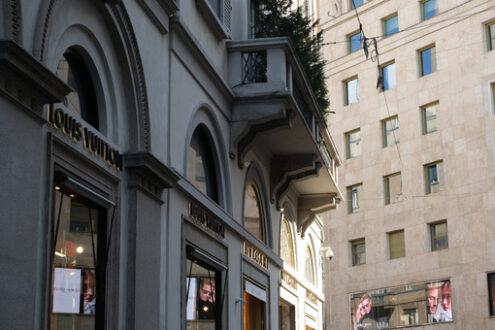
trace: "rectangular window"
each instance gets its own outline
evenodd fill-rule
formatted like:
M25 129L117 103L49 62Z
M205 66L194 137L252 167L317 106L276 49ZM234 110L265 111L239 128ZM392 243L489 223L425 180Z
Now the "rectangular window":
M437 162L431 164L425 165L425 179L426 188L425 190L426 194L434 193L438 192L442 188L441 181L441 177L443 174L442 162Z
M422 107L421 109L422 113L423 129L423 134L425 135L434 132L438 130L438 102L436 102Z
M429 225L430 227L431 250L432 251L434 251L448 248L448 235L447 224L446 220L438 222Z
M398 32L399 32L398 20L398 16L396 12L395 14L394 14L383 19L383 33L385 36L389 36Z
M421 5L422 19L425 20L429 19L435 16L437 12L437 9L436 0L427 0L421 2Z
M397 202L401 200L402 192L401 173L397 173L384 177L385 193L385 204L392 204Z
M350 0L351 9L354 9L359 7L362 6L364 1L362 0Z
M348 105L359 102L359 94L358 79L356 76L345 81L344 82L345 105Z
M385 147L396 144L400 142L399 128L398 117L396 116L382 121L383 139L383 147Z
M352 53L362 48L361 38L361 34L360 32L357 32L353 33L348 36L349 48L349 53Z
M495 22L492 22L486 26L487 40L487 48L489 52L495 48Z
M488 276L488 282L489 298L490 316L495 316L495 273L489 273Z
M347 188L348 209L348 213L354 213L358 211L360 207L360 200L359 202L361 191L362 193L362 184L358 184L358 185L351 186Z
M389 247L389 255L390 259L393 259L405 257L405 249L404 230L400 230L394 232L388 233Z
M396 74L395 63L393 62L388 64L381 67L381 73L383 80L383 86L382 84L383 91L385 91L396 87Z
M221 280L221 272L210 265L206 262L190 252L188 246L188 256L186 260L186 280L185 284L186 308L186 324L187 329L203 329L201 328L216 330L221 329L221 308L220 304Z
M425 76L432 73L436 71L436 49L434 45L433 45L419 51L420 71L420 76Z
M353 158L361 155L361 138L360 129L358 129L347 133L345 133L346 145L346 149L347 159Z
M76 328L94 329L103 327L105 315L105 298L106 250L106 222L104 210L88 200L75 194L72 190L66 189L62 186L56 186L54 196L54 218L52 250L53 258L51 270L52 279L50 291L51 303L51 329L58 329L57 324L68 324Z
M364 264L366 263L366 255L365 240L364 238L356 240L352 241L351 240L352 258L352 265L354 266Z
M403 312L401 316L401 320L405 326L414 325L418 323L418 309L416 308L412 308L408 309L404 309Z

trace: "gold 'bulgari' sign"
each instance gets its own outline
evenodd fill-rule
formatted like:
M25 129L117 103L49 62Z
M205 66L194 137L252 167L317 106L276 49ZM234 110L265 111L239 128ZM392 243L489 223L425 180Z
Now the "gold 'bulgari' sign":
M296 290L297 290L297 282L294 277L291 276L291 275L284 271L282 271L281 274L282 281L290 287Z
M67 135L76 143L83 142L84 147L96 156L104 160L109 165L120 171L122 170L122 158L118 150L112 147L87 127L85 127L76 119L61 109L60 108L54 109L52 105L47 106L47 122L57 129L62 130L63 134Z
M266 255L253 245L247 241L244 242L243 250L243 254L251 260L262 267L266 269L268 269L268 259Z
M306 294L306 298L314 304L317 305L317 299L316 295L311 292L307 291Z
M189 215L194 221L200 225L205 227L211 231L218 236L223 238L225 237L223 224L211 215L198 204L193 202L189 202L188 209Z

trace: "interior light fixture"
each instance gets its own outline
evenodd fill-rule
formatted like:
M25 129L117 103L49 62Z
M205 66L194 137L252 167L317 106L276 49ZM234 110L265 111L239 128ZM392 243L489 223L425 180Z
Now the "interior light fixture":
M66 255L60 252L56 251L55 250L55 255L60 257L64 257L62 258L66 257Z
M55 190L59 191L61 188L58 186L53 187L55 188Z
M80 254L84 251L84 248L81 246L79 246L76 248L76 252Z
M74 198L77 196L74 194L69 194L69 197Z

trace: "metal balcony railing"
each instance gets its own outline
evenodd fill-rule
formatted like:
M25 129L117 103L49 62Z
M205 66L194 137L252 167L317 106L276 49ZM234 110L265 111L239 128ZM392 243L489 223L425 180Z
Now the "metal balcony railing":
M242 84L255 83L267 82L267 53L265 49L260 51L254 51L242 52Z

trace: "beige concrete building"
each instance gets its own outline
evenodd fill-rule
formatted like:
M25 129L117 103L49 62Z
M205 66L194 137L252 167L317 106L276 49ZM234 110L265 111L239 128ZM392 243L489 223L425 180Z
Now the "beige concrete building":
M375 329L417 326L423 329L495 329L492 275L495 271L495 188L495 126L494 107L495 61L495 2L482 0L375 1L355 1L356 11L351 8L352 0L333 0L320 3L321 27L324 31L328 81L334 113L327 119L339 152L344 160L339 176L339 186L347 199L326 215L325 245L330 245L335 253L334 258L325 264L326 329ZM367 60L362 45L367 45L369 56Z

